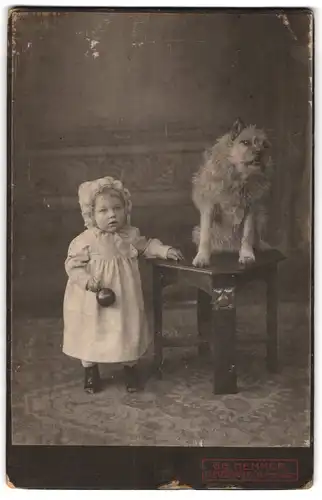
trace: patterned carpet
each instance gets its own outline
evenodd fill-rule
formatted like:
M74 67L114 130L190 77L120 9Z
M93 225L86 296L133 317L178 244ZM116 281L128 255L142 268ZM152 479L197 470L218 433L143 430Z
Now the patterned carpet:
M239 393L235 395L216 396L212 394L212 372L210 360L198 358L196 350L192 348L165 350L164 380L157 380L148 376L151 358L151 352L142 362L142 370L147 376L145 391L129 395L124 388L121 367L116 365L100 366L105 388L95 396L86 395L82 389L83 377L82 366L75 360L69 359L61 353L62 321L58 318L38 318L15 321L13 328L12 412L13 444L94 445L233 446L307 446L310 438L309 426L310 420L309 366L310 357L309 324L306 309L300 302L284 303L280 305L279 317L281 370L277 375L268 374L265 367L265 352L263 344L256 342L265 332L265 312L261 304L238 307L238 377ZM191 336L196 335L195 310L191 307L187 309L168 309L165 314L165 334L171 337L178 335Z

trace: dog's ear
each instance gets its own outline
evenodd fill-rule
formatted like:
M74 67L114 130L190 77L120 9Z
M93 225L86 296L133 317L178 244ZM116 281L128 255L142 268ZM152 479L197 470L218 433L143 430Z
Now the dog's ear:
M235 140L241 132L245 127L245 125L243 121L239 118L238 117L232 126L232 127L230 132L232 140Z

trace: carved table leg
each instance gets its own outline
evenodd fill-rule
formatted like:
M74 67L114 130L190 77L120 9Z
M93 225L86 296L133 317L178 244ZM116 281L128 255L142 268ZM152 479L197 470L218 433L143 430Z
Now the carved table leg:
M268 270L266 279L267 289L267 311L266 315L267 335L267 369L271 372L276 372L278 368L278 342L277 319L278 290L277 285L277 266L275 265L270 267L269 272Z
M225 286L223 287L214 287L212 293L212 326L213 330L212 334L214 379L214 394L230 394L237 393L236 356L235 345L236 323L235 290L235 286Z
M162 372L161 370L163 358L162 347L162 276L161 272L157 267L153 267L153 303L154 325L154 364L156 376L159 378L162 378Z
M209 335L209 331L211 327L211 297L207 293L200 289L198 289L197 314L198 332L199 338L198 353L201 357L205 355L209 352L208 343Z

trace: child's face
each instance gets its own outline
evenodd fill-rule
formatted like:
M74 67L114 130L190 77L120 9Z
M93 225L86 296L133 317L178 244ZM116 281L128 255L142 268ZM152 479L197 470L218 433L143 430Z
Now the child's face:
M98 228L104 231L113 233L115 232L124 226L126 221L126 213L124 205L122 201L117 195L105 193L105 194L98 195L95 201L94 214L95 221Z

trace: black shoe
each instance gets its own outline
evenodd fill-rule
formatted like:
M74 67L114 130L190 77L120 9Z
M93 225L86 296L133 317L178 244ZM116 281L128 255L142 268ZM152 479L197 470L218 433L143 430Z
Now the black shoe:
M136 364L135 366L124 366L125 379L126 387L127 391L131 393L139 391L141 389L140 385L139 374Z
M85 376L84 387L85 391L91 394L93 394L97 392L99 392L101 383L100 376L98 367L97 363L96 365L89 367L85 367Z

